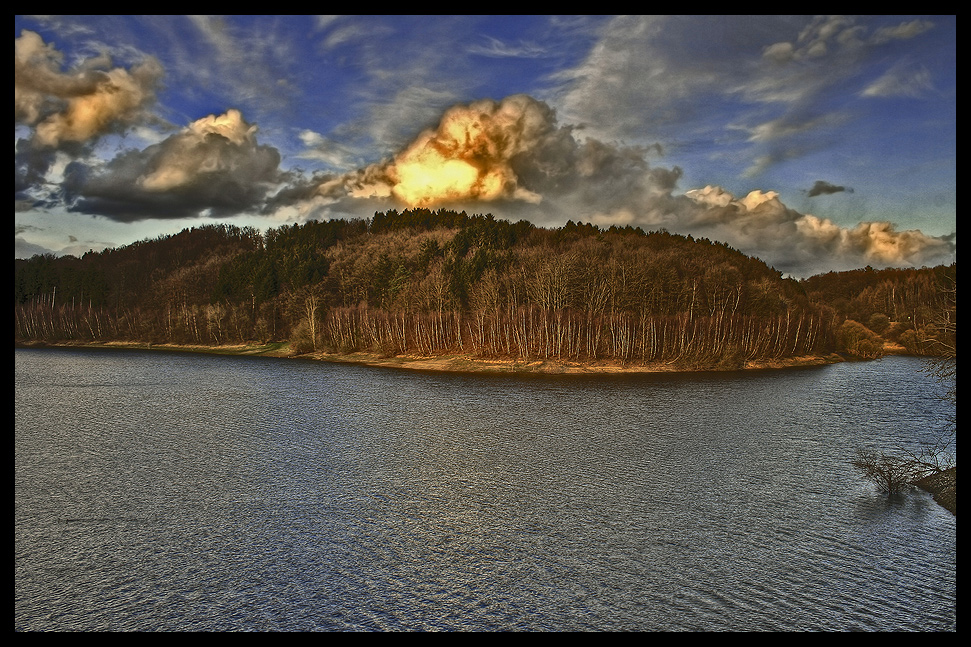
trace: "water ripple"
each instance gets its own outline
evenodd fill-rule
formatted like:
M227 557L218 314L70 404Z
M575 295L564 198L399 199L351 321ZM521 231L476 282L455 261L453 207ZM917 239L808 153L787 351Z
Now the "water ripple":
M778 373L585 378L432 375L295 362L152 354L16 351L15 624L16 630L329 631L461 630L600 631L954 630L956 626L956 521L921 493L889 500L861 484L846 464L849 440L881 446L914 441L915 430L931 429L944 414L909 360ZM882 397L855 405L878 375ZM848 403L835 416L831 403Z

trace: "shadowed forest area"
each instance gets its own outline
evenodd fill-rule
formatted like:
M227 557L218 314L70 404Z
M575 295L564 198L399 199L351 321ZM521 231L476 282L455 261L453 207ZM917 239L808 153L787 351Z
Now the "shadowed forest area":
M368 351L386 356L460 353L472 356L645 364L661 362L687 368L732 369L754 361L837 353L867 359L891 352L938 355L955 346L955 265L926 268L835 272L798 281L722 243L662 232L569 222L558 230L444 209L376 212L371 219L316 221L269 230L209 225L76 258L46 255L15 261L15 343L40 343L127 341L158 344L227 345L287 341L296 353Z

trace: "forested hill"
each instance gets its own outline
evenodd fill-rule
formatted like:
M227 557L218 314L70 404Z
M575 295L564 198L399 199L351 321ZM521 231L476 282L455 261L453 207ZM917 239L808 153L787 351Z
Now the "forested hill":
M844 352L872 355L876 335L890 332L918 353L929 348L928 339L942 332L930 326L947 306L947 281L956 267L830 274L798 282L724 244L663 232L572 223L556 230L444 209L377 212L372 219L314 221L267 231L214 224L77 258L45 255L15 262L15 342L132 342L217 345L288 341L296 352L320 351L428 355L459 353L482 357L555 358L566 361L664 362L699 368L735 368L747 361Z

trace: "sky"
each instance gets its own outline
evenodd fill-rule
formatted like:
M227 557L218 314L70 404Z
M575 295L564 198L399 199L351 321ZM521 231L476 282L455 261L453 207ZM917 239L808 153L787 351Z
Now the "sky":
M418 207L454 209L557 228L569 221L662 230L726 243L792 277L861 268L932 266L956 261L956 16L15 16L15 258L86 253L177 233L185 228L224 223L264 230L311 220L369 218L377 211Z

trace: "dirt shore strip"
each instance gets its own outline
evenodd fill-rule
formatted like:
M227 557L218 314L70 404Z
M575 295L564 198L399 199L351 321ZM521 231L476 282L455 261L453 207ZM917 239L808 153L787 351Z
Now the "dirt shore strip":
M915 484L922 489L932 494L935 501L956 516L956 467L948 469L925 478Z

